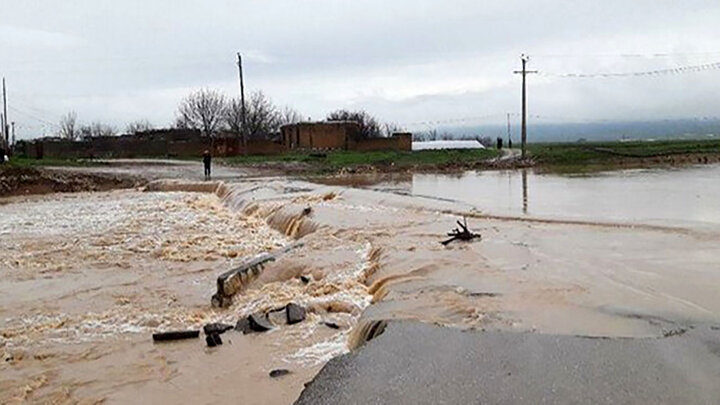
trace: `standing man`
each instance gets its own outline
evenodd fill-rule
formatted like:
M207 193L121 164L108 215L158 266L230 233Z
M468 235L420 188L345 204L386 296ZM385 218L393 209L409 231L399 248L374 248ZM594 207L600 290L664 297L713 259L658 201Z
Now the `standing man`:
M203 158L204 170L205 180L210 180L211 178L211 155L209 151L210 150L205 150L203 154Z

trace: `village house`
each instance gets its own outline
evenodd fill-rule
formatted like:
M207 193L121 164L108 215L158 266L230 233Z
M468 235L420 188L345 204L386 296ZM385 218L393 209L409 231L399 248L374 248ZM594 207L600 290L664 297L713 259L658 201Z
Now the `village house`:
M355 150L359 151L388 150L410 151L412 147L412 135L408 133L396 133L389 137L361 138L360 126L355 121L323 121L321 122L305 122L287 125L281 127L281 141L286 150Z

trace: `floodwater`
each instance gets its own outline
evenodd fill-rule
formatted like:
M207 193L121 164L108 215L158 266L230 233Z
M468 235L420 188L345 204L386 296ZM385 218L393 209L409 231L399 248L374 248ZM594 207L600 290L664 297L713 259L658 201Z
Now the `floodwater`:
M267 266L265 273L226 310L211 308L210 300L217 276L259 253L277 250L312 229L296 216L279 213L287 202L278 201L243 212L257 194L243 201L244 191L259 188L252 183L241 184L237 199L232 186L213 187L213 183L168 183L155 192L128 190L98 193L61 194L10 198L0 205L0 329L0 402L98 402L211 403L232 397L245 403L291 403L322 364L347 350L346 339L362 309L370 303L365 286L359 280L373 252L368 242L360 240L333 246L324 263L332 266L333 272L306 270L314 282L304 283L298 278L307 268L300 259ZM156 331L196 329L209 322L235 323L239 318L283 307L291 301L309 309L306 322L277 329L260 336L231 333L224 335L225 346L214 350L205 348L204 339L155 346L149 336ZM275 368L289 368L293 373L279 381L269 379L268 372ZM296 196L291 200L299 205L331 199L333 195L313 197ZM307 249L321 249L310 240ZM334 329L324 325L325 321L339 326Z
M531 170L470 172L459 174L414 174L408 179L393 179L365 187L374 189L406 193L420 197L448 200L470 204L484 213L502 215L519 215L593 221L613 221L681 225L720 224L720 166L705 166L680 169L656 169L630 170L573 176L535 173Z
M17 197L0 204L0 343L4 361L0 365L0 402L5 402L216 403L230 399L247 403L291 403L326 360L355 348L381 329L380 321L408 318L462 329L501 329L598 336L658 337L694 322L718 322L720 273L719 191L714 187L720 166L681 170L628 171L576 178L527 172L490 172L453 175L403 174L389 177L323 179L323 185L287 179L245 180L230 184L195 183L183 180L159 182L152 192L126 191ZM283 325L266 334L246 336L232 331L223 335L224 346L210 349L200 340L164 345L151 343L152 331L197 328L208 322L232 323L248 314L280 308L291 301L308 308L308 320L292 326ZM296 245L247 284L229 309L210 307L216 276L258 253ZM482 241L439 244L463 214ZM292 373L281 379L270 379L269 370L287 367ZM636 226L660 223L671 226Z

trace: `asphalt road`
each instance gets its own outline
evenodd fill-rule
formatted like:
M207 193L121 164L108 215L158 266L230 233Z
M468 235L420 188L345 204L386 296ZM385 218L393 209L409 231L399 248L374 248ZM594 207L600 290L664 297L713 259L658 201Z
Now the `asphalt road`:
M680 403L685 404L720 404L720 326L697 326L680 335L651 339L614 339L504 332L468 332L411 322L391 323L384 333L357 351L330 361L301 395L295 404L567 404L571 403L616 404Z

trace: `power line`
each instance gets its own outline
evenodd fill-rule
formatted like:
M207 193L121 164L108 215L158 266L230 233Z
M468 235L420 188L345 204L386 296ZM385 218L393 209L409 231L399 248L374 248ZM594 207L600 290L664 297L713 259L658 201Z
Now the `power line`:
M8 106L8 108L22 115L35 120L54 127L59 129L58 125L54 123L38 117L32 114L23 111L13 106Z
M679 74L693 73L711 70L720 70L720 62L687 66L647 71L625 72L586 73L564 73L560 74L552 73L540 72L541 75L546 76L564 78L602 78L625 77L647 77L664 75Z
M574 53L560 54L532 54L533 57L552 58L556 58L560 59L567 58L569 59L576 58L644 58L648 59L653 58L667 58L678 57L701 56L716 56L720 55L720 51L702 51L698 52L671 52L627 53L599 53L595 54L591 53L573 54Z

